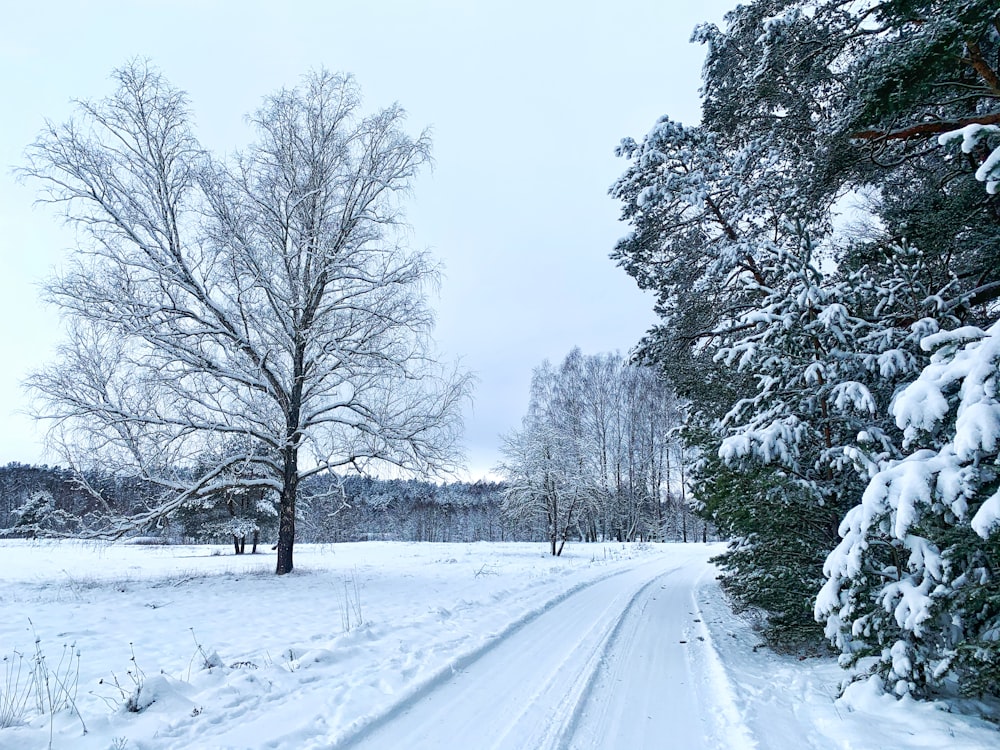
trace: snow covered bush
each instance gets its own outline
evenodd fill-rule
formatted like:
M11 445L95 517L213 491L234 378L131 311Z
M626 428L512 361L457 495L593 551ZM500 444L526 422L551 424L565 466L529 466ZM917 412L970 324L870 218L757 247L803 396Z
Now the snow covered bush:
M925 694L953 675L964 693L1000 693L1000 458L1000 321L985 331L969 326L924 337L923 347L934 352L930 365L892 401L891 412L904 435L905 458L887 461L874 472L859 504L848 512L841 525L842 541L828 557L824 570L829 578L816 601L816 617L825 622L827 635L840 647L844 666L854 666L862 657L875 657L871 671L897 694Z

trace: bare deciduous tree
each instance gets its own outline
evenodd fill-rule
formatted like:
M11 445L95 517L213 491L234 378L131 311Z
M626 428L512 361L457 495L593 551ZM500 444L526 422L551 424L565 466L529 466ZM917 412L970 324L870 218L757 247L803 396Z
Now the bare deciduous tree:
M535 518L544 521L551 554L559 557L577 521L581 507L594 497L595 489L590 482L591 476L580 464L583 458L580 442L578 405L563 397L559 373L546 361L533 372L528 413L522 421L522 428L504 436L501 452L506 460L497 467L506 482L504 509L510 517L520 520Z
M681 407L675 394L652 369L626 363L620 355L583 355L579 349L573 349L557 370L547 362L534 370L528 410L520 429L505 436L501 451L505 460L496 468L506 481L504 511L517 520L537 519L545 522L552 555L559 555L566 540L574 536L585 540L612 539L629 541L661 538L676 516L690 513L689 508L671 506L669 452L676 447L675 428L681 423Z
M232 159L220 162L203 150L192 133L186 96L141 61L116 70L117 92L102 101L78 102L79 118L61 125L49 124L31 147L24 175L41 181L41 200L61 206L83 242L47 291L68 317L70 334L55 365L33 376L31 384L41 397L40 416L52 420L56 441L79 466L89 461L130 468L164 488L160 502L118 522L118 531L161 517L191 500L223 490L232 482L272 488L280 497L277 573L291 572L297 490L302 479L317 472L395 467L405 472L435 471L455 461L461 404L471 389L468 375L444 371L433 356L429 334L434 319L425 297L438 272L428 255L407 249L400 199L431 152L427 134L412 139L401 129L404 113L397 105L363 117L358 88L351 77L319 71L304 78L302 86L273 93L250 119L259 141ZM207 469L202 457L219 456Z

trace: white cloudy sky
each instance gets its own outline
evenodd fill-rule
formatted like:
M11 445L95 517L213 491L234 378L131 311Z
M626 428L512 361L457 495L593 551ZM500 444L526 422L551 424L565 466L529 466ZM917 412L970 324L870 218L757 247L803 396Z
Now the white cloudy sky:
M38 300L38 284L71 248L74 238L45 207L33 207L34 186L18 184L12 173L45 119L66 119L72 98L93 98L111 92L110 71L134 56L149 57L175 86L188 91L202 143L223 152L246 144L244 117L267 94L317 66L354 73L372 109L397 101L408 111L412 132L432 127L436 168L418 178L409 214L415 246L430 248L447 268L437 304L439 345L449 359L458 358L479 376L474 405L465 419L470 475L478 478L497 462L498 435L517 426L525 409L531 369L545 359L559 360L576 344L586 352L628 351L652 322L651 302L607 256L625 230L607 190L626 165L612 154L621 136L642 136L662 113L688 123L697 120L697 90L704 49L688 42L692 28L701 21L719 22L734 0L489 1L459 0L304 0L227 2L223 0L53 0L5 4L0 30L0 248L0 342L0 461L45 462L40 433L22 411L29 398L20 386L26 375L51 359L60 334L57 314Z

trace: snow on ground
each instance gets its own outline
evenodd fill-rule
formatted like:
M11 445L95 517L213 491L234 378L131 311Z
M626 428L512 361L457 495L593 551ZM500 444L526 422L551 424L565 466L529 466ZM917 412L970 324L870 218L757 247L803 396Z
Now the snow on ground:
M908 698L898 700L865 681L849 686L843 698L837 698L848 674L831 658L804 658L777 654L763 646L749 623L733 615L716 587L702 587L697 593L698 606L712 634L715 650L736 695L737 710L760 748L794 748L798 750L901 750L937 748L952 750L977 750L1000 747L1000 733L996 725L973 717L952 713L941 703L921 703Z
M798 660L755 648L757 636L726 608L707 559L721 550L719 545L570 545L561 559L549 556L544 545L363 543L296 547L296 572L275 578L273 553L235 557L227 547L160 547L4 541L0 543L0 659L0 710L27 682L12 667L29 667L37 645L51 673L76 686L76 703L83 722L70 710L39 714L34 696L28 696L18 725L0 730L0 750L56 748L149 750L163 748L376 748L425 747L513 747L618 748L661 747L664 734L688 748L995 748L1000 737L992 724L857 688L835 701L842 674L831 660ZM79 676L57 666L70 645L79 652ZM130 699L144 709L136 714L122 707Z

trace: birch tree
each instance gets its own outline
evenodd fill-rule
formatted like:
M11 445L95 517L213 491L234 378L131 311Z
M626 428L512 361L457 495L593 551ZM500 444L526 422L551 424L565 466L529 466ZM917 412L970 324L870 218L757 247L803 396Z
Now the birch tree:
M559 374L547 361L533 372L528 413L522 421L522 428L504 437L501 452L505 459L498 468L506 479L505 512L517 520L533 518L544 519L551 555L559 556L578 521L584 504L593 499L596 489L590 481L592 477L580 467L583 457L579 440L579 414L565 398L565 386L561 384Z
M574 348L557 370L546 361L533 372L529 407L520 429L506 436L501 450L505 460L498 468L506 481L505 511L516 519L545 519L552 553L558 555L567 539L575 536L588 541L613 538L622 541L661 538L666 522L663 515L670 483L667 456L681 412L675 395L652 369L628 364L618 354L584 355Z
M395 105L364 116L358 87L352 77L319 70L303 78L301 86L272 93L249 119L257 142L230 159L217 159L202 149L192 130L187 97L147 64L136 62L115 71L116 92L101 101L77 101L77 117L61 125L49 123L30 148L23 175L41 184L41 200L62 209L81 241L72 258L48 286L48 295L67 316L69 335L56 363L31 378L55 441L76 466L98 463L154 481L162 490L158 501L127 518L113 518L113 534L156 521L190 501L239 486L271 488L279 497L278 574L292 571L298 485L315 473L392 467L405 472L433 472L457 459L461 403L471 387L467 375L446 372L435 360L430 334L433 318L425 293L438 275L430 256L407 248L401 202L418 170L431 159L428 134L411 137L403 130L404 111ZM198 466L203 456L220 456L210 467Z

